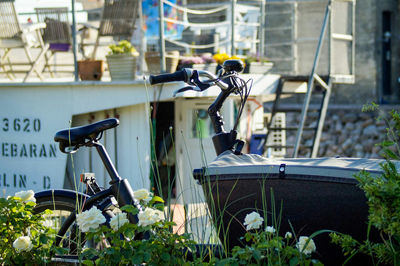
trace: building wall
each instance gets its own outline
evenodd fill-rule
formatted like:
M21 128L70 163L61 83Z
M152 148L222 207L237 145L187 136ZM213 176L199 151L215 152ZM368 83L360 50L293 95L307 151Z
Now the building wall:
M357 103L362 104L372 100L382 103L394 103L399 102L399 75L399 43L399 37L398 0L360 0L356 2L355 33L356 42L355 65L355 84L334 84L332 93L331 102L337 104ZM289 1L266 1L266 27L265 31L266 41L266 56L272 59L275 65L274 72L278 74L288 74L293 73L301 75L310 73L311 71L326 6L329 0L299 0L297 4L297 17L291 17L283 12L291 11ZM391 52L389 56L391 60L390 95L383 95L383 75L388 73L382 67L382 57L388 55L382 51L382 45L384 41L382 29L382 15L384 11L391 11ZM328 46L325 42L318 71L323 74L328 71ZM213 4L231 1L187 0L188 5ZM288 29L277 31L270 31L271 27L288 26L295 25L293 30ZM275 60L287 57L297 58L297 61L283 60ZM295 40L296 46L293 53L293 46L286 43ZM297 39L293 40L292 33L297 30ZM238 3L250 3L255 1L238 1ZM342 57L342 54L335 54L334 57ZM280 10L282 15L273 14ZM271 46L278 43L283 44ZM281 5L276 4L281 2Z
M376 0L363 0L356 3L356 35L355 33L356 43L355 70L355 85L349 85L335 84L332 94L331 103L350 103L355 102L359 104L362 104L372 100L377 101L378 97L378 87L377 78L378 74L377 69L378 65L377 61L376 40L377 29L376 12Z

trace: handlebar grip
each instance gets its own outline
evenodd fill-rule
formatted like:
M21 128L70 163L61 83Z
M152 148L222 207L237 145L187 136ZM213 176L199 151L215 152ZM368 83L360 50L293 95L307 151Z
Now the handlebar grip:
M158 75L150 75L149 80L150 84L153 85L161 83L171 82L178 81L186 81L186 75L187 75L185 70L180 70L173 73L162 74Z

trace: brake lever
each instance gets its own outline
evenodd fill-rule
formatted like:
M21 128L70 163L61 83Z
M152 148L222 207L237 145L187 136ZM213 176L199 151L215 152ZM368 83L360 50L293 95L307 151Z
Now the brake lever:
M177 90L173 93L173 97L175 97L177 93L183 92L188 90L192 90L197 92L201 92L211 87L211 84L204 83L199 79L199 75L197 70L193 70L193 72L190 78L191 79L186 82L190 85Z
M197 70L194 70L192 75L189 81L188 82L189 85L193 85L197 86L200 90L201 91L203 91L207 89L212 85L205 83L203 83L199 78L199 74Z
M175 97L177 93L184 92L184 91L191 90L199 92L203 91L198 87L196 86L188 86L184 87L175 91L174 90L173 97Z

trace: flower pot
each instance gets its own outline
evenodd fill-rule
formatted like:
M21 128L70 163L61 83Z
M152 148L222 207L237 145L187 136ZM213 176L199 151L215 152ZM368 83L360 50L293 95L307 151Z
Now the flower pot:
M249 62L251 63L247 63L243 73L256 74L266 74L272 69L273 65L273 63L269 62Z
M198 70L204 70L209 72L213 74L216 74L216 72L218 64L216 63L207 63L205 64L193 64L192 68Z
M204 64L182 64L178 65L177 69L179 70L185 68L191 68L197 70L204 70L209 72L213 74L216 74L218 65L217 63L208 63Z
M102 75L104 71L104 64L103 60L80 60L82 61L78 61L78 70L79 76L81 80L101 80Z
M113 54L111 55L107 55L106 57L110 74L112 80L132 80L136 78L137 60L137 56L136 56L129 54Z
M161 73L160 62L160 53L158 52L146 52L145 54L145 58L148 70L149 73L156 74ZM178 65L179 59L179 51L171 51L166 53L166 72L170 73L175 72Z

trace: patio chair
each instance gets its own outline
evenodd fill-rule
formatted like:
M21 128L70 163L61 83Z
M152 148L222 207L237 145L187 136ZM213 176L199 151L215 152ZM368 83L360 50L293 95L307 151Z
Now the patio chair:
M53 76L53 72L50 67L49 62L54 56L58 52L67 52L70 50L72 41L71 28L68 17L68 7L50 7L48 8L35 8L36 13L38 22L42 22L46 23L46 28L41 30L42 34L43 41L49 44L49 51L51 52L48 58L46 54L47 60L45 68L47 68L52 77Z
M44 69L39 69L40 63L45 60L44 56L48 48L48 45L44 44L40 33L40 29L46 26L42 24L29 24L21 26L18 20L17 14L14 5L14 0L0 0L0 49L4 50L4 52L0 59L0 67L12 81L15 77L15 73L26 73L23 82L25 82L32 72L35 72L38 77L43 81L42 70ZM25 52L28 62L19 63L15 62L11 62L10 55L10 51L17 48L23 48ZM35 59L32 55L31 48L42 48L39 54ZM13 67L24 65L30 66L28 71L17 70Z
M126 40L130 41L135 28L135 24L138 13L138 6L142 2L138 0L105 0L100 22L99 28L94 28L98 31L96 41L94 45L94 49L91 58L95 58L98 47L100 44L100 38L108 36L118 40L126 39ZM82 49L87 45L82 42ZM93 28L92 26L88 25L88 27Z

